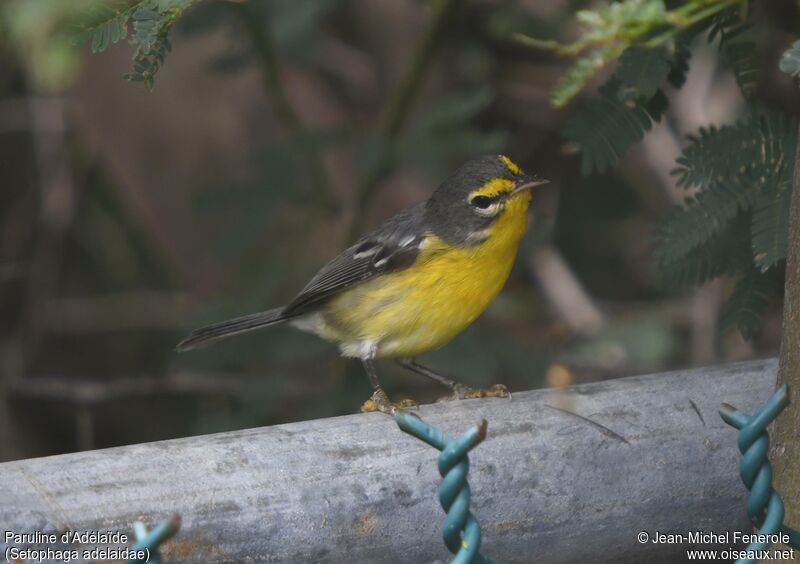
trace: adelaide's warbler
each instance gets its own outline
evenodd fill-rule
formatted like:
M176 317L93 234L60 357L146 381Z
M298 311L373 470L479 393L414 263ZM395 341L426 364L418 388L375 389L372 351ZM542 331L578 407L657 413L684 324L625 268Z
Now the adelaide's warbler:
M343 356L361 359L375 392L362 409L392 412L396 407L382 390L373 363L378 358L396 358L402 366L452 387L457 397L478 397L482 395L509 395L503 386L495 386L491 392L470 389L415 362L414 357L448 343L484 311L500 291L511 271L521 238L526 230L532 189L548 181L524 174L510 159L502 155L480 156L459 167L426 201L398 213L329 262L288 305L218 323L195 330L178 345L178 350L192 349L228 337L285 322L338 344Z

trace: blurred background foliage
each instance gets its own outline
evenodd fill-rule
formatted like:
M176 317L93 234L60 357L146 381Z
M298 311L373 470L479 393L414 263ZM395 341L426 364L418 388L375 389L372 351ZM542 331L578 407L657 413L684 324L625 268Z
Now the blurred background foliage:
M172 347L190 327L286 303L321 265L357 236L400 209L425 199L450 170L476 153L501 152L553 182L535 195L532 225L506 289L483 317L448 346L427 356L431 366L476 386L504 382L512 391L777 354L779 346L783 248L755 269L749 220L736 209L725 228L703 237L704 217L676 224L685 197L700 199L709 187L692 180L693 160L680 163L686 173L675 177L676 159L699 154L700 126L757 138L765 121L752 117L755 105L782 131L794 131L787 116L796 115L798 102L791 78L778 70L778 61L798 36L798 10L794 2L626 2L462 0L379 2L372 0L143 0L5 0L0 6L0 158L4 180L0 198L0 398L0 459L18 458L354 412L371 391L359 363L340 359L334 346L288 328L246 336L200 351L176 356ZM758 314L742 333L721 323L724 302L737 291L744 296L751 263L758 278ZM447 392L384 361L378 366L388 393L428 402ZM719 269L687 278L688 255L713 241L715 257L733 257L725 245L748 249L747 268ZM683 252L663 245L671 230L684 238ZM599 143L591 137L610 128L620 137ZM788 53L780 65L796 72L797 57ZM633 113L635 127L610 119Z

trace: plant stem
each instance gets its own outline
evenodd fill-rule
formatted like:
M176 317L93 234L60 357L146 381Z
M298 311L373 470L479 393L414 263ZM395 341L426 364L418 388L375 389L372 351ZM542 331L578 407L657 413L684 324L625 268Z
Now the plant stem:
M226 2L247 33L257 56L263 72L264 85L272 100L274 111L295 142L302 153L310 174L313 186L321 208L331 210L335 209L337 204L331 189L331 183L325 169L323 158L312 136L303 124L291 103L287 92L281 80L281 68L276 51L274 39L268 26L250 6L247 2Z
M515 33L510 37L514 42L519 45L536 49L551 51L560 55L576 55L586 46L582 43L576 42L569 44L562 43L556 40L548 39L543 39L529 36L522 33Z
M619 41L625 46L635 44L641 41L645 47L654 47L663 43L685 29L733 6L746 4L746 0L717 0L710 2L689 2L665 13L661 19L638 22L635 28L629 28L624 35L620 34L618 29L614 35L604 35L587 40L583 38L571 43L562 43L556 40L535 38L519 33L513 35L512 40L519 45L532 48L551 51L559 55L568 56L574 56L591 47L606 45ZM658 28L667 24L671 25L669 29L643 42L644 37Z
M684 15L678 12L678 8L668 14L674 17L675 27L660 34L643 43L647 47L654 47L658 46L682 31L718 13L735 5L743 3L739 0L728 0L715 3L693 14Z
M421 40L416 49L411 63L389 103L383 119L378 142L381 146L380 152L375 165L366 173L362 182L358 185L354 197L355 206L353 218L347 237L349 243L356 239L363 227L364 214L378 186L391 169L396 158L396 142L403 130L412 106L435 55L442 43L448 28L455 17L462 0L444 0L439 6L433 23Z
M800 392L800 191L800 128L799 126L793 177L786 272L781 349L777 383L778 387L785 383L789 385L792 402L775 421L772 435L772 444L770 456L774 470L775 488L782 496L786 509L784 524L794 528L800 527L800 442L797 437L800 426L800 403L797 399ZM792 561L800 563L800 556Z

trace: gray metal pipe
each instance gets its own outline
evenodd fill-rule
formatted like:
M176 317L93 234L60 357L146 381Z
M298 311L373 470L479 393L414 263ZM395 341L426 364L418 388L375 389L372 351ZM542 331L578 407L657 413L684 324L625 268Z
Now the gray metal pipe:
M0 464L0 529L18 532L78 530L129 530L134 519L152 525L176 511L183 517L183 529L165 547L166 562L415 562L449 560L440 533L444 515L435 494L440 481L436 466L438 451L399 431L392 419L382 414L363 414ZM487 440L471 452L472 511L483 527L483 552L503 562L683 562L687 545L638 543L637 532L687 533L691 531L750 531L745 511L746 491L739 481L736 432L722 423L716 411L723 400L751 413L773 392L777 362L770 360L628 378L575 386L564 392L545 390L515 393L513 399L483 399L424 406L418 411L422 418L452 435L460 434L483 417L489 421Z

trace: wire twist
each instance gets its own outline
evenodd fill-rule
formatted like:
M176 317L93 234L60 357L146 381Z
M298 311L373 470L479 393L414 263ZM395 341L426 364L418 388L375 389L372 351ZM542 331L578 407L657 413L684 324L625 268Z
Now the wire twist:
M134 535L137 541L131 549L135 551L146 550L150 557L146 560L142 560L135 558L128 559L128 564L140 564L146 562L150 564L161 564L161 557L159 551L159 546L177 533L181 525L181 517L177 514L173 514L171 517L163 521L149 532L144 523L140 521L133 522Z
M483 420L460 437L452 438L422 420L414 414L397 411L394 418L401 430L425 442L441 451L438 462L438 469L443 479L438 490L440 504L447 514L443 531L444 543L453 555L452 564L497 564L496 561L483 555L479 552L481 541L481 533L479 524L469 510L471 493L467 478L469 467L468 452L485 439L487 428L487 421Z
M781 533L789 536L789 545L795 548L800 548L800 532L783 525L785 507L779 495L772 487L772 467L768 459L769 437L766 428L789 403L788 385L784 384L776 391L754 415L750 416L727 404L723 404L719 412L724 422L740 430L737 441L742 457L740 464L740 477L750 493L748 498L747 509L749 517L761 534L768 535ZM770 542L753 542L748 547L748 551L758 551L765 550L770 546ZM752 564L752 559L740 558L736 564Z

